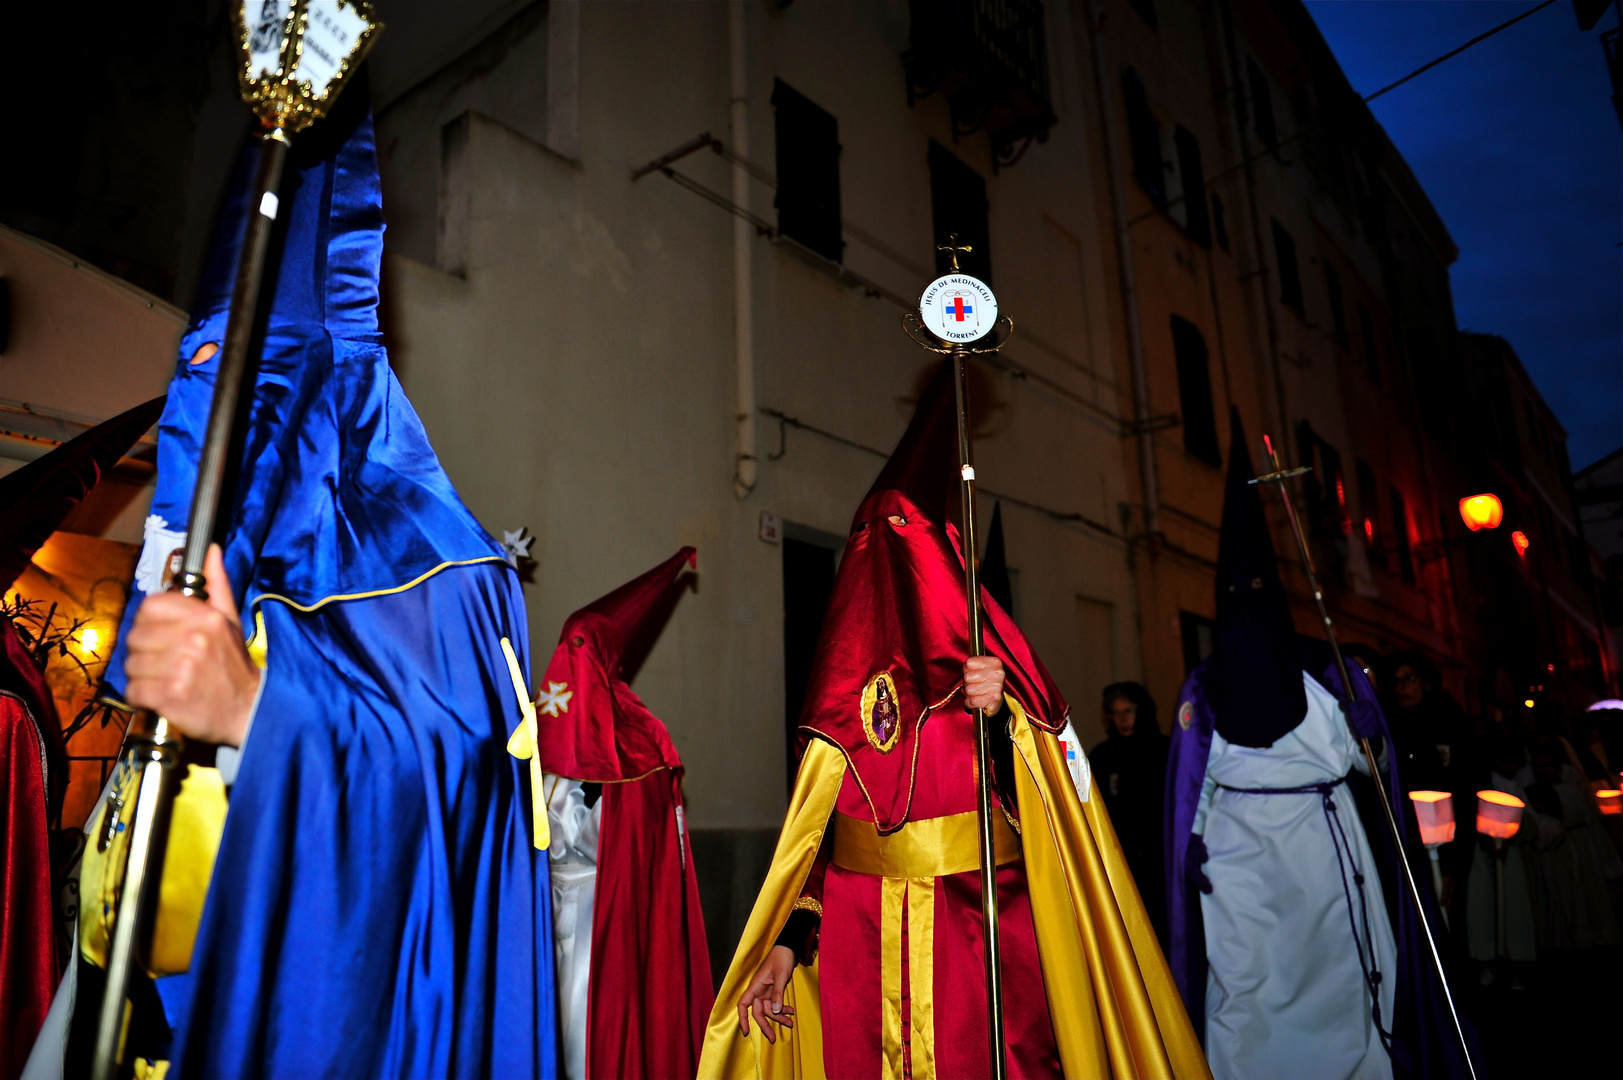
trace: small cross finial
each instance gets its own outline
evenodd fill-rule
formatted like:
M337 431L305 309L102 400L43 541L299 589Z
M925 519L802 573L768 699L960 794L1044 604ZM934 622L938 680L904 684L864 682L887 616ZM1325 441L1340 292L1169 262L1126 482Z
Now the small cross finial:
M959 271L958 255L962 253L967 254L973 252L973 247L969 245L962 245L958 244L959 234L952 232L949 236L947 245L937 245L937 251L950 251L950 270Z

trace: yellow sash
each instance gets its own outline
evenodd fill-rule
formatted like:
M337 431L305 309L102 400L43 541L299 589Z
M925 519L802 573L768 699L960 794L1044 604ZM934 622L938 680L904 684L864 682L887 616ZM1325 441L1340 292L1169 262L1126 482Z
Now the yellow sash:
M920 820L911 820L895 833L881 836L872 823L835 811L832 816L833 840L832 861L837 866L860 873L889 878L931 878L980 870L980 857L977 815L975 811ZM994 851L997 865L1005 865L1021 859L1020 841L1000 813L993 819Z
M1022 833L1020 837L1045 988L1063 1074L1072 1080L1211 1080L1209 1070L1101 799L1080 802L1055 736L1032 725L1016 700L1006 696L1015 751L1015 784ZM814 739L804 756L774 858L708 1022L698 1073L700 1078L822 1078L822 1028L817 966L797 968L783 1000L795 1008L795 1025L768 1045L753 1023L748 1038L738 1034L737 1004L792 910L827 827L835 830L836 851L842 839L834 803L847 766L838 749ZM923 927L933 902L927 877L901 877L882 885L884 963L882 985L899 985L901 910L908 911L910 947L930 940ZM919 994L912 999L910 1024L916 1035L934 1032L929 1000ZM920 986L930 985L933 959L921 948L910 951L909 963ZM915 1040L913 1051L914 1076L928 1075L934 1063ZM886 993L886 1029L900 1030L899 1004ZM953 864L913 863L917 851L907 854L907 869ZM887 1060L883 1067L895 1075L898 1064Z

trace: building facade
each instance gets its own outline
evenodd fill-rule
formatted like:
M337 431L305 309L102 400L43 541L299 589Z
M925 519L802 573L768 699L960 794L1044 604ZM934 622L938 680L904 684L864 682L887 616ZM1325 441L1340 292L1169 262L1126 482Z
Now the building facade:
M535 539L523 572L537 666L569 613L690 543L700 568L633 683L684 755L689 818L717 965L723 965L765 870L794 767L794 724L828 593L853 512L901 432L936 360L903 335L900 318L947 262L939 248L954 233L1016 327L1004 350L971 366L983 528L999 503L1016 616L1067 695L1084 742L1102 739L1098 693L1109 681L1139 679L1167 706L1190 667L1215 647L1215 561L1233 413L1241 416L1259 469L1267 433L1287 464L1312 468L1292 489L1343 641L1427 651L1468 710L1538 692L1575 707L1616 686L1616 662L1603 658L1593 577L1585 573L1560 428L1505 342L1456 328L1447 273L1458 251L1426 194L1343 74L1300 0L1010 0L585 4L575 0L386 0L383 35L351 92L371 95L385 195L384 327L393 364L468 506L494 535L526 529ZM95 253L111 269L185 304L220 192L245 128L218 7L169 12L175 73L102 71L98 118L49 154L56 170L0 190L0 219ZM1265 494L1299 629L1319 633L1311 592L1276 492ZM1504 501L1502 529L1468 534L1457 500L1490 490ZM119 136L153 96L166 102L165 123L136 153ZM0 356L0 395L18 398L43 371ZM133 219L97 194L122 170L144 209ZM143 333L177 337L182 313L165 307ZM161 375L173 361L147 341L141 360ZM124 530L145 511L138 495L120 510ZM87 422L116 412L112 399L82 411Z
M635 688L669 727L687 766L688 815L713 921L741 926L786 804L800 692L850 517L906 424L922 384L938 361L904 335L899 319L946 263L936 247L954 233L972 248L964 267L988 279L1017 329L1003 354L971 368L983 524L1000 501L1017 616L1073 704L1084 739L1102 737L1096 700L1106 682L1139 676L1137 614L1120 507L1128 501L1107 279L1113 258L1096 231L1084 82L1065 48L1073 33L1066 8L1003 4L1008 33L995 41L979 23L985 5L828 4L600 5L557 2L519 7L457 54L418 64L381 41L371 63L387 219L385 317L392 358L458 489L487 528L534 533L532 580L526 589L537 656L546 655L566 614L689 543L699 548L699 574L636 677Z
M1623 670L1623 447L1574 473L1574 492L1584 537L1590 546L1592 572L1599 582L1601 611L1607 648L1608 664L1615 683L1618 671Z
M1240 416L1260 469L1266 433L1286 464L1312 467L1295 492L1310 551L1344 642L1423 649L1442 663L1456 692L1464 691L1470 660L1459 644L1450 561L1436 554L1448 490L1441 480L1434 386L1454 362L1455 330L1447 273L1457 250L1425 194L1348 83L1301 3L1260 0L1120 0L1104 3L1079 48L1098 65L1098 136L1110 150L1095 156L1098 187L1116 186L1122 202L1099 227L1124 237L1125 263L1117 277L1119 384L1141 388L1130 476L1144 665L1153 694L1170 699L1184 673L1214 646L1214 570L1232 409ZM1320 632L1310 588L1277 495L1265 495L1300 630Z

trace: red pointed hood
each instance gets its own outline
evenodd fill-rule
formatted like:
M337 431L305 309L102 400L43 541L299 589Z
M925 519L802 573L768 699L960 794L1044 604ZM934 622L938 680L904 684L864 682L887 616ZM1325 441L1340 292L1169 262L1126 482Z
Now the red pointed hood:
M685 547L663 563L574 613L565 622L560 640L542 679L536 684L540 763L547 772L582 781L609 783L635 779L662 768L681 769L681 762L663 723L650 712L625 681L625 658L645 650L680 593L679 580L684 570L697 565L695 548Z
M135 407L92 428L31 463L0 479L0 593L6 590L27 567L32 557L71 511L84 499L100 480L160 417L166 399L161 397Z
M932 711L959 699L963 660L969 653L967 603L957 530L947 520L957 479L955 393L950 360L937 371L900 443L856 513L825 618L801 719L802 732L821 736L839 745L869 796L883 829L897 827L906 820L919 729ZM1062 729L1068 707L1021 631L982 588L987 651L1003 659L1007 672L1006 691L1020 701L1034 723L1054 732Z

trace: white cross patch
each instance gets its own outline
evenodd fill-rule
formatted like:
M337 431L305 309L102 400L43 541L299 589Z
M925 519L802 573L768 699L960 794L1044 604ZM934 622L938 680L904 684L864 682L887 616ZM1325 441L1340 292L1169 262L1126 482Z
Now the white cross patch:
M568 710L569 702L574 693L567 688L567 683L548 681L546 690L539 693L536 702L539 712L555 717Z

